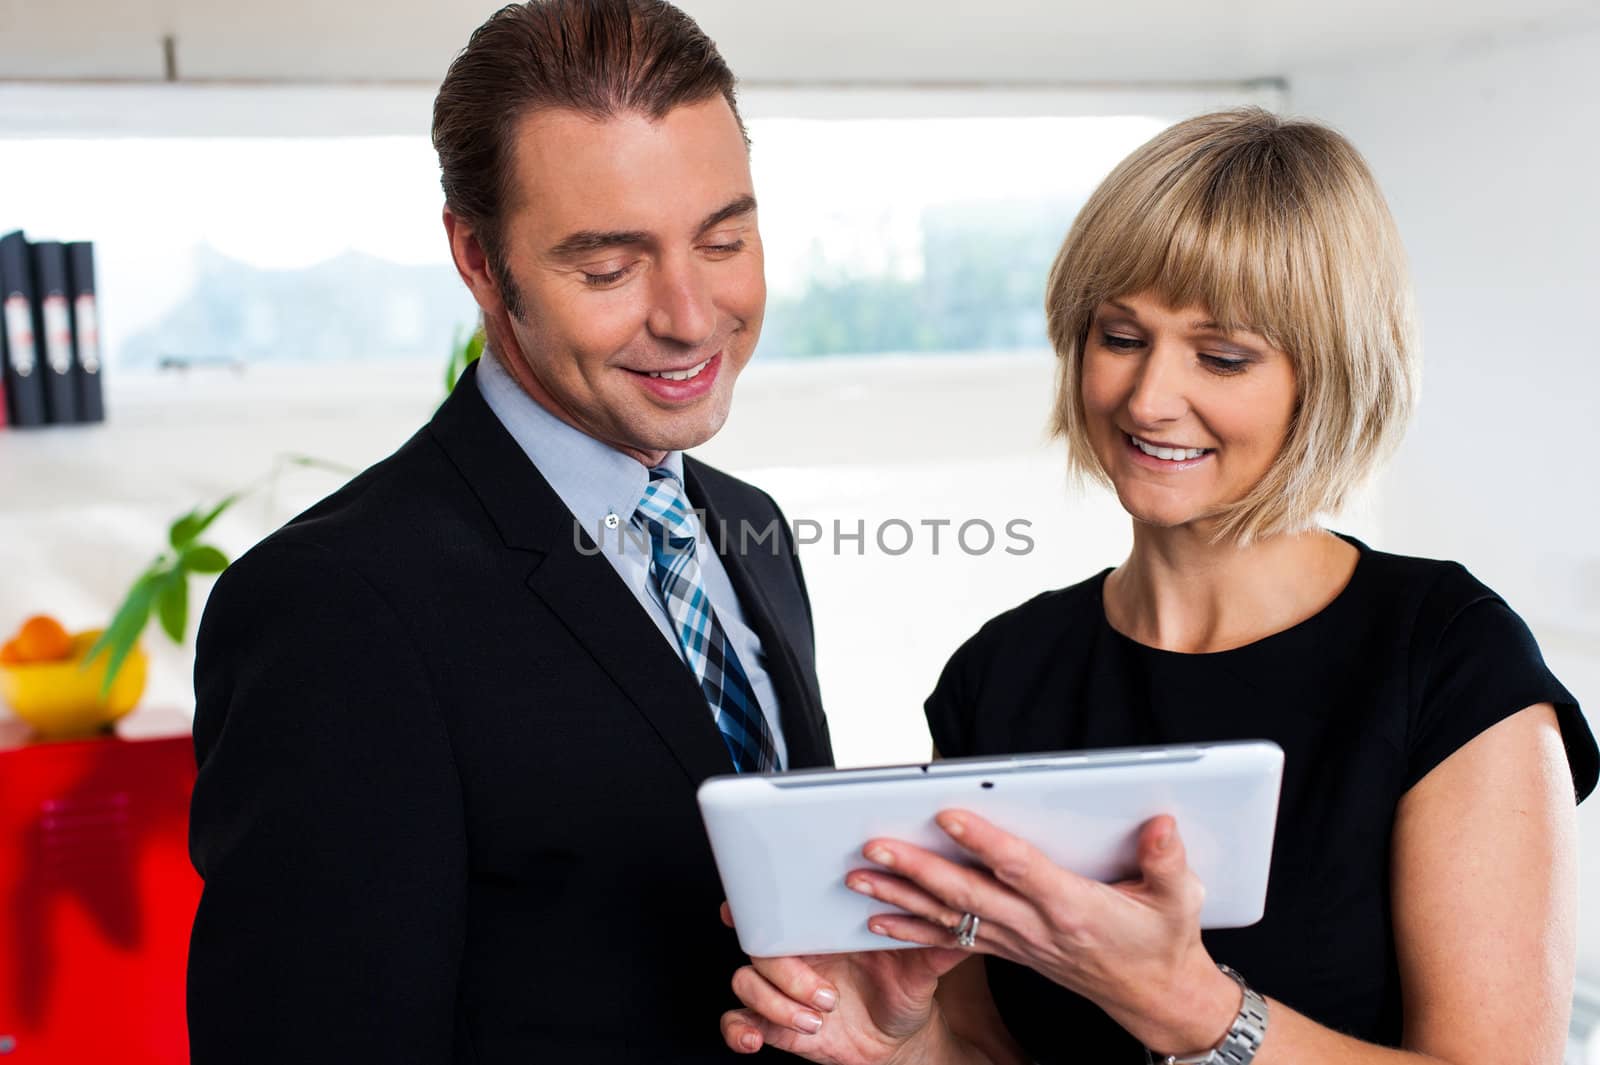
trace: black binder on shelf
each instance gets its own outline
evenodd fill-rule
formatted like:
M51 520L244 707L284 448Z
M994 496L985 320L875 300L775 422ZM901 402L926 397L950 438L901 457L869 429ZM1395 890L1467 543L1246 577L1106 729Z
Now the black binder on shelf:
M102 422L105 418L101 374L100 336L92 241L67 242L68 279L72 320L75 383L77 390L79 420L83 422Z
M52 424L70 424L78 421L77 389L73 371L73 348L71 313L69 305L66 248L58 241L32 242L36 305L36 329L40 344L48 421Z
M35 427L46 423L44 371L35 332L34 293L29 247L22 232L15 231L0 238L0 311L6 335L5 381L11 424L16 427Z
M10 406L7 387L8 370L9 362L8 346L3 320L3 311L0 311L0 430L8 425L10 418L9 410Z

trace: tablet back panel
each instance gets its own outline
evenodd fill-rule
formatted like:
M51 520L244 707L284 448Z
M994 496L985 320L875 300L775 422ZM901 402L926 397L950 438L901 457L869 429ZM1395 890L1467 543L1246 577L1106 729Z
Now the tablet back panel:
M917 766L718 777L705 782L698 792L702 813L744 951L753 957L909 947L869 932L868 917L893 909L845 888L845 875L868 866L861 849L872 837L898 838L960 861L971 861L937 826L932 817L950 807L969 810L1037 846L1057 864L1099 881L1114 882L1136 875L1135 849L1138 827L1161 813L1175 816L1190 863L1208 891L1200 920L1204 928L1242 927L1258 921L1263 913L1284 753L1274 743L1254 742L1031 755L1008 759L956 759Z

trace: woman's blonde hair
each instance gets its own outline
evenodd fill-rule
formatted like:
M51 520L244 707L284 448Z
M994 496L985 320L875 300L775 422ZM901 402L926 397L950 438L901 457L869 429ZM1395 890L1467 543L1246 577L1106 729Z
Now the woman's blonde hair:
M1170 127L1128 156L1096 189L1078 215L1051 269L1046 295L1047 331L1060 360L1052 432L1065 438L1076 474L1110 484L1087 436L1080 386L1083 351L1095 310L1103 301L1148 292L1175 309L1201 305L1223 330L1249 329L1291 356L1297 397L1285 445L1250 493L1221 511L1217 538L1243 542L1313 526L1319 513L1335 511L1400 438L1416 398L1419 358L1407 265L1397 229L1372 175L1353 146L1333 130L1310 122L1284 120L1256 107L1198 116Z

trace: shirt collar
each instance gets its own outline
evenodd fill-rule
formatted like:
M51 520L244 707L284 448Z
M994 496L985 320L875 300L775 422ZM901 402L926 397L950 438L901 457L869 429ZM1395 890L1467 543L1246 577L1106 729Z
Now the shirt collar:
M624 525L630 522L649 481L649 470L635 459L563 421L529 396L487 346L480 357L476 382L488 406L593 539L609 515L616 514ZM682 482L683 464L681 452L669 452L661 465Z

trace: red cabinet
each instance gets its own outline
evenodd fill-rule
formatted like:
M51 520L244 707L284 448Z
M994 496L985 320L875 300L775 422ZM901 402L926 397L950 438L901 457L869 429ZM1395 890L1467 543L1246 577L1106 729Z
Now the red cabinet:
M187 732L153 738L110 737L78 742L27 744L0 728L0 1065L177 1065L187 1060L183 980L189 936L201 885L188 860L186 842L189 799L196 773L192 745Z

